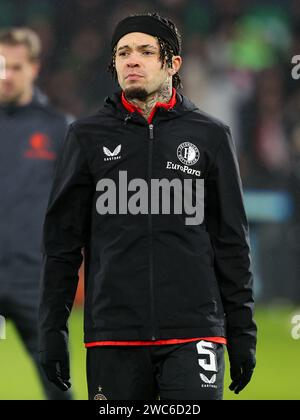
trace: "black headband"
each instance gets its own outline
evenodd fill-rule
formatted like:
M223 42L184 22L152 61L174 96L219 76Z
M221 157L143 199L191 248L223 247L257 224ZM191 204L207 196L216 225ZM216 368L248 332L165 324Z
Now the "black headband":
M170 45L173 50L175 56L180 54L180 47L178 38L176 32L170 27L165 23L157 18L152 16L142 15L144 16L131 16L126 18L119 22L114 32L112 37L111 46L112 50L121 38L125 35L132 32L140 32L145 33L151 35L155 37L159 37Z

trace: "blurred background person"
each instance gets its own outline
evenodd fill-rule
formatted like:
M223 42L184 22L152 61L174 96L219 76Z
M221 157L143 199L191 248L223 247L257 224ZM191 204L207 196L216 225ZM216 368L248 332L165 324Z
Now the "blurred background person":
M43 385L45 394L48 399L71 399L71 393L62 393L49 383L43 374L38 363L37 344L37 309L39 294L39 283L41 263L40 247L42 222L57 157L67 126L67 117L57 111L48 103L47 98L33 85L39 73L41 47L40 40L36 33L26 28L9 28L0 32L0 55L5 59L5 79L0 80L0 191L1 202L0 211L0 314L14 323L21 338L36 367Z

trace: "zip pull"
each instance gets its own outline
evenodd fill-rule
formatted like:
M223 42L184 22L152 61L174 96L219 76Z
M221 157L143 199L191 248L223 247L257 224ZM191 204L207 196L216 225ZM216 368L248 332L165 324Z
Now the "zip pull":
M154 138L153 128L154 128L153 124L149 124L149 129L150 139L153 140Z
M125 118L124 119L124 124L125 126L132 117L132 115L131 114L127 114Z

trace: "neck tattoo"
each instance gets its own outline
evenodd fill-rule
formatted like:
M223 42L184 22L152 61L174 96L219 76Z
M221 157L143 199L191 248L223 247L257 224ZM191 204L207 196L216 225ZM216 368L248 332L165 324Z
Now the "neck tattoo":
M137 99L133 99L128 102L130 102L140 108L142 111L143 116L147 119L148 119L150 115L153 108L157 102L165 103L169 102L172 96L172 85L166 83L166 84L161 87L158 91L150 95L149 96L145 101L141 101Z

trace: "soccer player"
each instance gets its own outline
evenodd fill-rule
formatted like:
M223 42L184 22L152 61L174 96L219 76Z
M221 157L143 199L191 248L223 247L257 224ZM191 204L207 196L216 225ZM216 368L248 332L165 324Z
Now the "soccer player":
M96 115L74 122L69 129L58 165L44 224L42 297L40 307L40 347L42 364L49 378L61 389L69 389L68 323L78 280L78 269L82 261L82 248L85 255L85 345L87 349L87 376L89 399L223 399L224 345L228 347L232 382L229 388L238 393L248 384L255 366L256 325L253 319L253 294L249 255L248 226L243 204L241 183L235 149L229 129L225 124L202 112L186 97L177 91L181 84L178 72L182 63L180 34L172 21L155 14L130 16L119 22L112 36L112 58L110 69L119 82L120 90L106 99L104 105ZM159 195L154 187L160 182Z
M5 79L0 79L0 192L1 202L0 211L1 215L0 232L0 315L13 321L22 340L37 368L47 399L70 399L70 393L63 393L47 380L39 364L37 328L39 293L39 284L42 258L40 248L42 236L42 226L58 153L61 146L61 139L67 128L67 118L54 109L47 101L46 97L36 88L34 83L39 72L41 45L37 34L28 28L9 28L0 32L0 54L5 64Z

